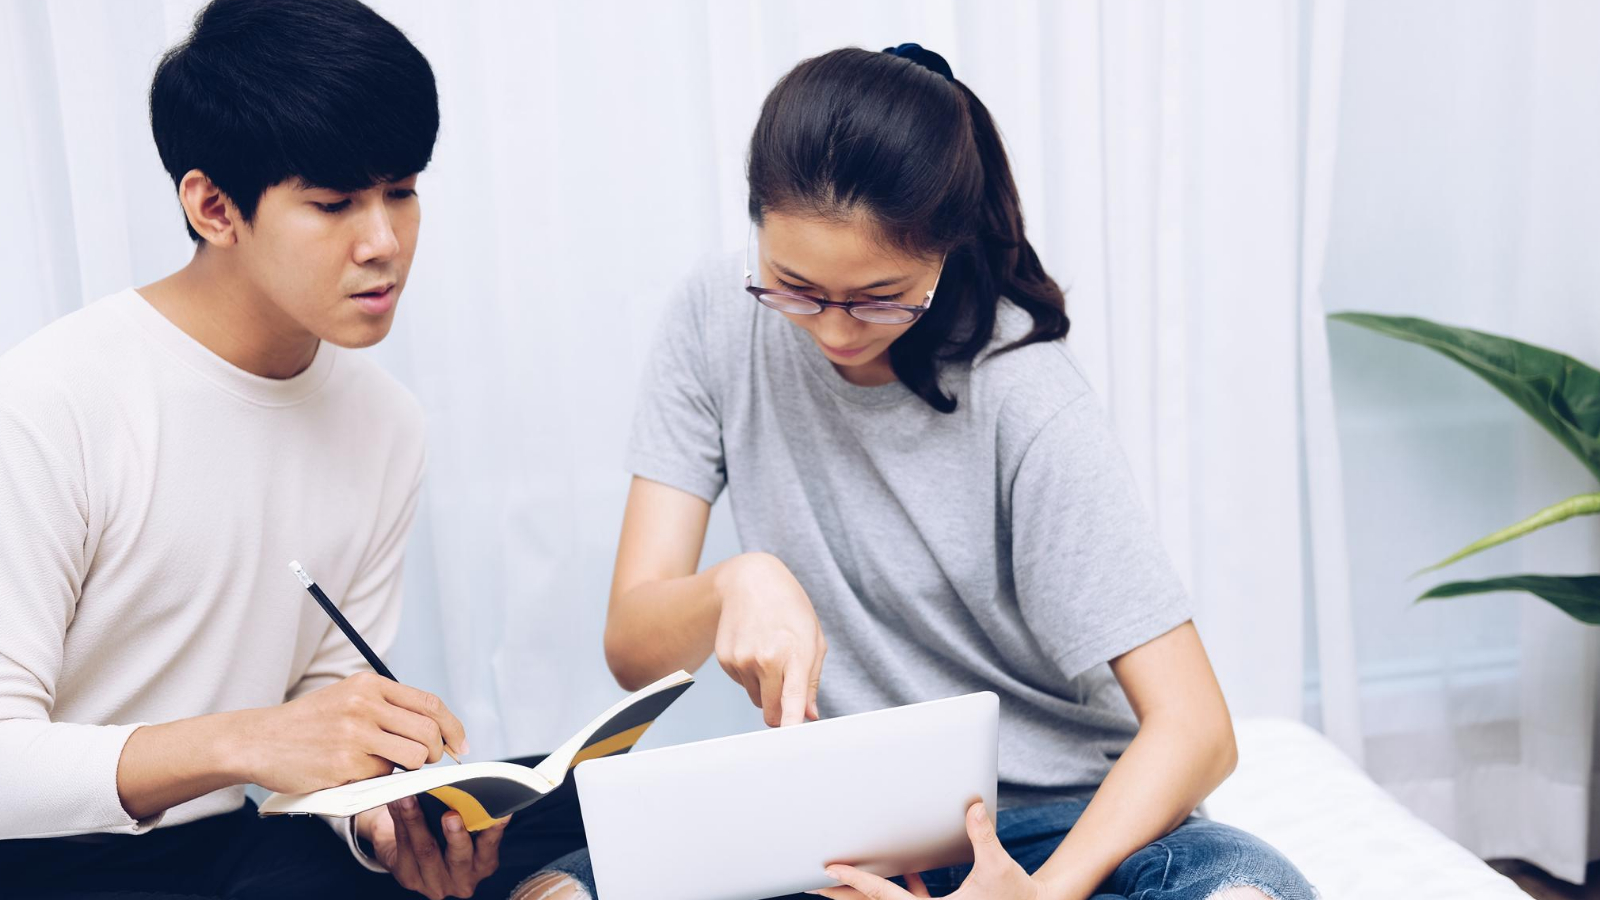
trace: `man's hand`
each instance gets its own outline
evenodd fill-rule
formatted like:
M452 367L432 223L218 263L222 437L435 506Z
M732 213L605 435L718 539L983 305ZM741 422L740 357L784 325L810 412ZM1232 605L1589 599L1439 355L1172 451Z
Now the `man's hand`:
M449 897L467 898L472 896L479 882L497 869L499 846L510 817L474 835L466 831L459 813L447 812L441 820L447 844L442 853L429 829L417 800L409 797L357 815L356 826L357 834L372 844L376 858L403 887L420 893L433 900Z
M439 759L446 746L459 755L468 752L463 726L438 697L369 673L361 673L277 706L224 712L136 728L129 737L118 763L116 787L125 810L135 819L144 819L181 803L225 787L252 782L277 792L302 793L390 773L396 765L411 769Z
M436 695L369 673L360 673L281 705L248 711L244 729L251 781L275 792L300 793L388 774L397 766L411 770L439 760L447 746L459 756L468 750L463 726Z

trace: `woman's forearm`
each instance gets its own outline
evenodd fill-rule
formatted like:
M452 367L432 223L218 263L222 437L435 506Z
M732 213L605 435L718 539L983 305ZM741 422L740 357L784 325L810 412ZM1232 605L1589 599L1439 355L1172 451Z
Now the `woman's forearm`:
M692 575L641 582L614 596L607 619L604 640L606 659L615 678L626 690L636 690L677 669L693 671L709 657L714 648L721 604L716 582L719 569L726 562Z
M1170 716L1149 717L1110 772L1081 817L1051 857L1034 875L1047 900L1084 900L1128 857L1174 829L1231 773L1238 757L1229 718Z

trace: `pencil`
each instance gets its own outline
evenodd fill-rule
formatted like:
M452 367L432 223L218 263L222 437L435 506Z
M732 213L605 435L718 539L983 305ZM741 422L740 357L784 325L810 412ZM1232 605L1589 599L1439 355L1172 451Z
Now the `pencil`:
M297 561L291 561L289 566L305 589L309 592L323 610L363 656L375 673L392 681L399 682L382 660L370 647L337 607L328 597ZM443 752L459 765L460 761L450 749L445 748Z

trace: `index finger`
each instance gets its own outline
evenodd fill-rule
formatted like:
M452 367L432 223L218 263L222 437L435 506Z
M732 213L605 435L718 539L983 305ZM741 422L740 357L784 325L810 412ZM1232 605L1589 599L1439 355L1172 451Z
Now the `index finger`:
M807 894L825 897L829 900L859 900L865 896L855 889L847 886L838 886L840 887L825 888L807 891Z
M413 796L408 804L403 801L401 820L396 823L397 832L403 829L406 834L406 840L414 860L419 879L424 887L443 887L450 883L448 871L437 842L429 829L420 803ZM414 886L412 890L424 890Z
M810 674L813 667L812 661L796 654L790 657L783 670L780 705L780 726L787 726L799 724L805 721L809 704Z
M807 694L805 714L808 719L820 719L820 712L817 705L817 699L823 662L827 651L826 644L819 634L817 651L810 668L807 689Z
M447 878L452 887L452 893L459 897L467 897L472 894L478 880L474 868L474 839L466 832L463 820L459 813L452 811L445 814L441 823L446 842L444 860Z
M396 682L386 680L382 688L382 694L385 700L391 704L431 718L438 725L441 736L447 745L458 754L466 754L469 750L463 725L437 695Z
M421 884L420 874L417 868L416 858L410 844L410 834L404 823L404 800L408 798L389 803L389 807L393 828L392 836L394 845L394 864L388 865L389 870L403 886L413 889Z
M872 900L905 900L914 896L886 879L846 865L831 865L826 870L827 875L844 885L853 888Z

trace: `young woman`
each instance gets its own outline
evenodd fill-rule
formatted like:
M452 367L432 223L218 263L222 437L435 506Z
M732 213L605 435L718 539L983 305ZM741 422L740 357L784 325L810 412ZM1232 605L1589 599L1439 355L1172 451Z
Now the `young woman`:
M985 107L936 54L910 44L879 53L846 48L800 63L767 97L751 142L748 171L753 239L746 255L705 265L668 313L643 394L629 456L633 472L605 637L608 662L621 683L634 688L676 668L694 669L712 653L774 726L984 690L1000 695L1000 810L992 822L980 803L968 811L976 865L907 877L908 888L838 865L829 896L1033 898L1310 898L1314 892L1292 865L1258 838L1190 814L1236 763L1230 716L1192 623L1186 596L1148 521L1096 400L1062 343L1069 328L1062 293L1029 245L1001 138ZM745 553L703 570L696 569L712 501L726 488Z

